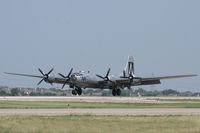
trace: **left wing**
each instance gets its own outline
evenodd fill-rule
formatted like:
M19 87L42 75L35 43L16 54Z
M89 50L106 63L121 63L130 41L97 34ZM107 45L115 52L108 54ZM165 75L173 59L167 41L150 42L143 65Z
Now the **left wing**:
M146 78L142 78L141 81L146 81L155 80L159 80L168 79L181 78L190 77L199 76L195 74L190 74L192 75L181 75L171 76L157 77Z
M199 76L195 74L190 74L192 75L180 75L170 76L156 77L144 78L140 78L140 80L138 80L138 81L134 83L135 82L130 82L130 80L128 79L122 79L116 80L116 83L120 84L139 85L147 85L156 84L160 84L160 80L167 79L181 78L190 77Z

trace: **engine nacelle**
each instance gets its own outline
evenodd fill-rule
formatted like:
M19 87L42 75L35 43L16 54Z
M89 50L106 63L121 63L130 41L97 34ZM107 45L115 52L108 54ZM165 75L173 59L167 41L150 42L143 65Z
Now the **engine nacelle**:
M55 80L55 78L51 77L47 77L49 78L45 79L44 78L45 82L49 83L53 83Z

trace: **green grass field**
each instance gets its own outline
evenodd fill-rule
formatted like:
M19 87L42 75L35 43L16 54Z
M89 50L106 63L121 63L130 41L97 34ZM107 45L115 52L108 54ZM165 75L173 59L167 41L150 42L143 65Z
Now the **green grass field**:
M200 103L104 103L80 102L74 102L56 101L0 101L0 109L36 109L41 108L45 109L58 108L67 108L67 104L71 105L70 106L70 108L200 108Z
M188 102L200 102L200 99L148 99L151 100L164 101L175 101Z
M93 116L87 115L85 116L50 116L52 117L44 116L0 116L0 133L135 133L175 133L200 133L200 116Z

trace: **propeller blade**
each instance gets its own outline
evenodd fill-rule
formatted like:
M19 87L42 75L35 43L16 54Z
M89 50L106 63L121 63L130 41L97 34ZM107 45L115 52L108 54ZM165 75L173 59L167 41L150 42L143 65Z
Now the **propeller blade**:
M69 77L71 74L73 70L73 69L72 67L67 77Z
M46 74L48 75L55 69L53 68Z
M97 77L104 79L105 78L101 76L97 74L96 74Z
M43 76L45 76L45 75L41 69L39 67L38 69Z
M43 79L39 81L37 85L40 85L41 83L44 79L43 77Z
M62 87L62 90L66 84L65 82Z
M61 77L66 78L63 74L59 73L58 73Z
M107 78L110 72L110 67L107 72L106 76Z

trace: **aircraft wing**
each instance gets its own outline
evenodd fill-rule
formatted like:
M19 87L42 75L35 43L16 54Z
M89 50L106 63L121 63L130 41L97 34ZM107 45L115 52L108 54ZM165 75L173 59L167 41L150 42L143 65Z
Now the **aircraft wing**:
M44 78L44 76L40 76L34 75L23 74L11 73L5 72L5 74L14 75L20 76L31 77L40 78Z
M176 78L181 78L190 77L199 76L195 74L190 74L192 75L181 75L171 76L157 77L143 78L141 78L141 81L145 81L156 80L171 79Z
M44 79L46 77L44 76L39 76L35 75L23 74L11 73L5 72L5 74L13 75L20 76L29 77L40 78ZM65 80L64 78L58 78L54 77L52 81L50 81L50 79L47 80L51 82L52 83L56 83L63 84L65 84L63 83L68 84ZM38 82L38 84L39 84L39 83Z
M195 74L190 74L192 75L179 75L171 76L157 77L142 78L141 77L139 81L133 84L131 82L131 85L148 85L155 84L159 84L161 83L160 80L167 79L181 78L190 77L199 76ZM115 81L119 84L130 84L130 80L128 79L119 79L121 80L117 80Z

